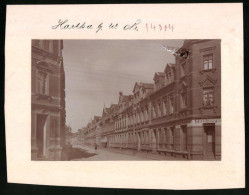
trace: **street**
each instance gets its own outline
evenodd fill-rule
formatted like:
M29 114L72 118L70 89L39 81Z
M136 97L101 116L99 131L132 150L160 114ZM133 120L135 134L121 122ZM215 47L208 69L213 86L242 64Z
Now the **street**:
M106 149L98 148L98 150L96 150L92 147L86 146L76 145L74 146L73 147L73 151L70 159L73 161L115 161L119 160L128 161L136 161L141 160L139 161L158 160L185 160L183 159L176 159L175 157L171 157L163 155L153 154L149 153L139 152L134 153L130 151L124 151L117 149Z
M77 161L106 161L125 160L129 161L134 160L134 161L141 160L150 160L152 159L142 157L125 154L115 152L111 151L104 150L102 149L98 149L96 152L94 148L93 148L85 146L74 146L74 149L79 149L82 153L82 151L84 152L82 156L83 156L82 158L72 159L70 160Z

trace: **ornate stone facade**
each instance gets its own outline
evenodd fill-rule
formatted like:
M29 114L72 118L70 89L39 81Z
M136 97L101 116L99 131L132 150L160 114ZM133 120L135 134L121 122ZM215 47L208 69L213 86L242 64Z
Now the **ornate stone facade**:
M31 131L31 160L61 160L62 149L65 143L65 77L62 54L63 44L62 40L32 40L32 54L31 93Z

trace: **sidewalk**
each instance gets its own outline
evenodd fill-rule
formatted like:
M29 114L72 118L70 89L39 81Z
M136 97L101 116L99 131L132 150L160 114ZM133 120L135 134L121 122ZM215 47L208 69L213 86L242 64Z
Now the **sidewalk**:
M103 150L111 151L112 152L125 154L130 155L146 158L153 160L170 160L172 161L177 160L177 161L181 160L186 161L186 159L182 158L178 158L164 155L164 154L153 153L149 152L141 151L136 151L124 149L112 148L102 148L104 149L100 148Z
M179 158L168 156L166 156L162 154L156 154L158 153L152 154L154 153L148 152L149 153L142 151L135 151L122 149L112 148L98 148L98 149L96 152L94 148L94 147L85 146L77 145L73 147L75 147L82 148L80 149L88 150L88 152L93 153L99 154L98 153L99 150L99 152L104 151L106 151L118 154L128 155L132 157L132 156L136 157L140 157L145 159L154 160L170 160L172 161L177 160L177 161L181 160L185 161L187 160L183 158Z

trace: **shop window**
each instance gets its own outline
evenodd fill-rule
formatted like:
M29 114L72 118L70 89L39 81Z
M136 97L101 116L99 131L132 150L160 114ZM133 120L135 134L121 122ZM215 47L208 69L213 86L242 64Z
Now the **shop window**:
M181 141L182 149L183 151L187 151L187 125L181 125L181 132L182 130Z
M204 70L208 70L213 68L213 54L208 54L210 55L204 55L203 58L203 62Z
M174 127L170 127L170 149L172 149L173 151L174 147L175 138L174 133Z
M214 105L214 93L213 89L204 89L203 92L203 106L206 107L213 107Z
M57 120L55 119L51 119L51 124L50 133L50 137L53 137L54 138L58 136L58 134L57 127L58 129Z

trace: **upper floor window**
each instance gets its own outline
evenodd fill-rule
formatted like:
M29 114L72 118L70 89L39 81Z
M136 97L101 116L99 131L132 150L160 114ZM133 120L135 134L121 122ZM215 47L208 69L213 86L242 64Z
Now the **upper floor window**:
M53 42L53 53L54 55L58 55L59 45L59 41L55 40Z
M152 108L152 118L156 118L156 108L155 107L157 106L153 105Z
M212 69L213 67L213 54L211 54L203 56L203 62L204 70Z
M181 78L182 77L186 75L186 63L184 63L186 62L182 63L180 67L181 71L180 70L181 74Z
M174 103L173 98L170 98L169 102L170 100L169 105L169 111L171 115L174 111Z
M167 113L167 100L164 100L163 103L163 115L166 115Z
M50 47L50 42L48 40L44 40L44 49L48 51L49 51Z
M37 82L38 86L37 84L37 92L41 94L45 94L43 95L47 94L47 90L48 92L47 88L48 84L47 86L47 73L39 71L38 73Z
M185 108L186 108L186 101L187 97L186 99L187 95L186 97L186 92L182 92L184 93L181 93L180 98L180 105L182 109Z
M155 89L159 89L160 87L159 80L156 80L155 83Z
M165 81L166 79L166 85L173 82L174 80L174 73L173 69L167 69L166 74Z
M203 106L206 107L210 107L214 106L214 93L213 89L207 89L203 90Z
M161 105L162 104L158 103L157 108L158 117L161 117Z
M140 112L140 117L142 123L144 121L143 112L143 111Z

